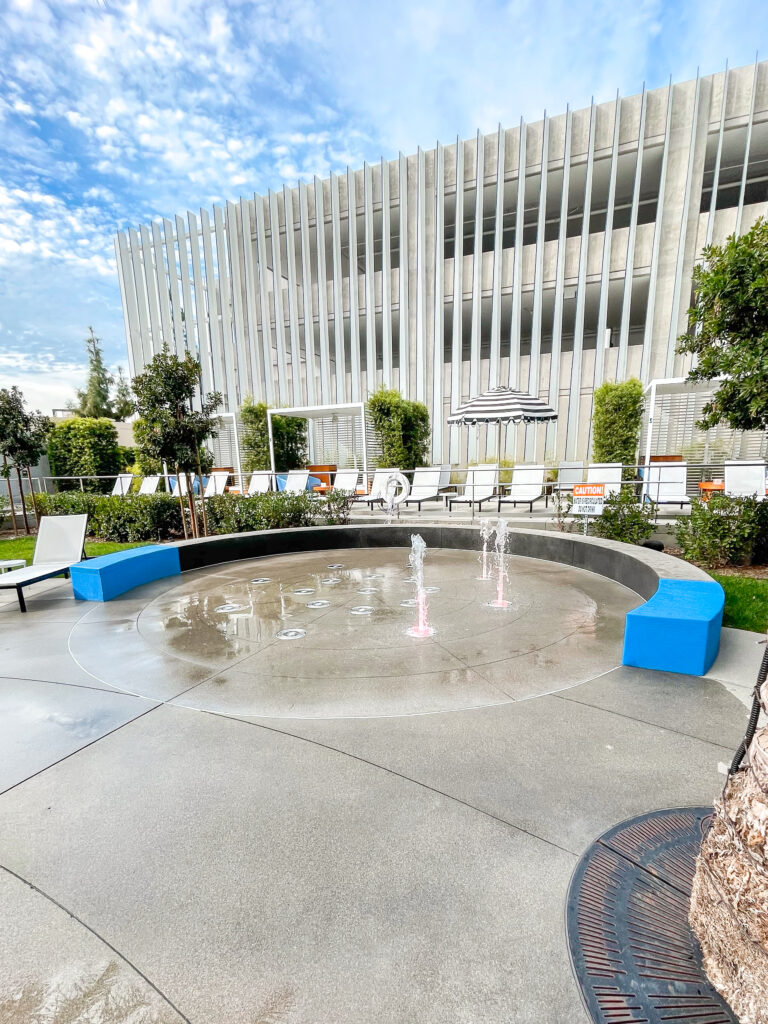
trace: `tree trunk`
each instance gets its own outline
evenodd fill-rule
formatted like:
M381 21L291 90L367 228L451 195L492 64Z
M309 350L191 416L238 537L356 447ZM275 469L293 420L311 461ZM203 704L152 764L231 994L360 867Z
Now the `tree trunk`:
M196 446L196 451L198 478L200 481L202 514L203 536L208 536L208 531L207 518L205 504L205 497L203 485L203 478L200 459L199 447Z
M191 518L191 528L193 537L197 538L199 535L196 510L196 505L192 481L189 472L185 470L185 477L187 484L187 498L190 510Z
M23 520L24 518L25 531L28 536L31 533L24 499L23 488L23 482L20 468L16 466L16 471L21 501Z
M18 538L18 530L16 516L14 506L10 475L6 475L6 482L8 490L10 513L13 526L14 536ZM7 459L5 455L3 455L3 465L7 470Z
M33 480L31 474L31 470L29 466L27 466L27 476L29 481L30 489L37 527L39 530L40 520L40 516L35 494L34 489Z
M181 479L181 473L177 465L176 471L178 490L178 500L180 505L182 525L185 539L188 539L189 535L187 527L185 506L182 494Z

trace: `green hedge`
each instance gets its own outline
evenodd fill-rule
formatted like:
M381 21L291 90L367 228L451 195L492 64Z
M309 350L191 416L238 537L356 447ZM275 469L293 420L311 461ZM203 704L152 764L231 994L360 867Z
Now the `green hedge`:
M117 475L124 466L114 421L104 418L94 418L74 416L55 425L49 437L47 451L52 474L59 477L78 476L88 477ZM84 485L87 490L99 493L111 491L114 480L85 480ZM62 480L57 483L60 491L65 491L80 487L77 481Z
M181 511L178 500L167 494L115 497L78 492L54 494L41 494L36 497L41 515L88 514L88 535L117 542L158 541L180 538L183 534ZM332 494L327 501L320 501L307 494L278 492L248 497L232 494L218 495L205 500L209 534L217 534L318 525L335 525L347 523L353 496ZM199 519L201 502L197 501Z
M705 566L715 568L728 565L763 564L768 557L768 502L751 497L730 497L724 494L713 494L707 503L693 499L690 516L677 518L676 538L684 558Z

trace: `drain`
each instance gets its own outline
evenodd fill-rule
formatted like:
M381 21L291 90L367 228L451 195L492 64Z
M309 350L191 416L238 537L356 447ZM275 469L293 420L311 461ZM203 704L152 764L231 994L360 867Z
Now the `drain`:
M344 568L344 564L342 563L330 563L332 564L328 564L327 568L332 569L340 569Z
M712 815L711 807L655 811L622 823L600 837L581 859L572 878L567 903L567 929L572 963L588 1013L596 1024L639 1024L695 1021L710 1024L735 1024L735 1017L704 975L700 951L688 923L691 885L698 851Z
M263 584L271 582L271 578L267 577L258 577L254 578L249 581L253 584Z
M333 577L329 577L321 579L321 584L326 585L335 585L341 582L340 578Z
M298 596L304 596L309 595L315 592L314 588L296 588L292 593Z
M244 606L236 604L229 603L219 606L214 610L218 613L231 613L240 611L244 609Z
M275 638L282 640L297 640L306 637L306 630L297 628L288 628L278 631Z
M400 607L416 607L418 603L416 599L412 598L404 600L400 602Z
M378 592L378 588L374 587L366 587L358 589L357 593L364 595L372 594Z
M328 607L330 606L330 602L326 600L314 600L307 603L305 607L312 609L316 609Z
M361 605L363 606L355 606L350 609L350 614L355 615L364 616L372 614L375 608L371 606Z

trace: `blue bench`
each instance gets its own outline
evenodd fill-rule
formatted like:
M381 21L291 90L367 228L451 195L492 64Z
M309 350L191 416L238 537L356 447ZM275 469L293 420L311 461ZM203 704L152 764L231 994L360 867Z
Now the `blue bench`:
M170 545L153 545L120 551L79 562L71 567L70 573L75 599L105 602L140 585L173 575L181 574L178 548Z
M657 591L649 601L627 613L622 664L650 669L694 675L703 675L709 670L718 653L724 605L724 591L717 582L661 579Z

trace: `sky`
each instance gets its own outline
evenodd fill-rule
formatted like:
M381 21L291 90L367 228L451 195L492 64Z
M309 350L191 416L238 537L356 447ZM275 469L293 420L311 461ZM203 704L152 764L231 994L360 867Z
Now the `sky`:
M507 4L478 0L226 0L160 0L150 3L115 0L0 0L0 387L21 386L30 405L46 412L65 405L86 377L84 338L90 325L101 339L109 366L128 365L113 241L116 230L337 171L456 138L552 113L625 94L691 77L753 62L757 47L768 55L768 4L747 0L516 0Z

